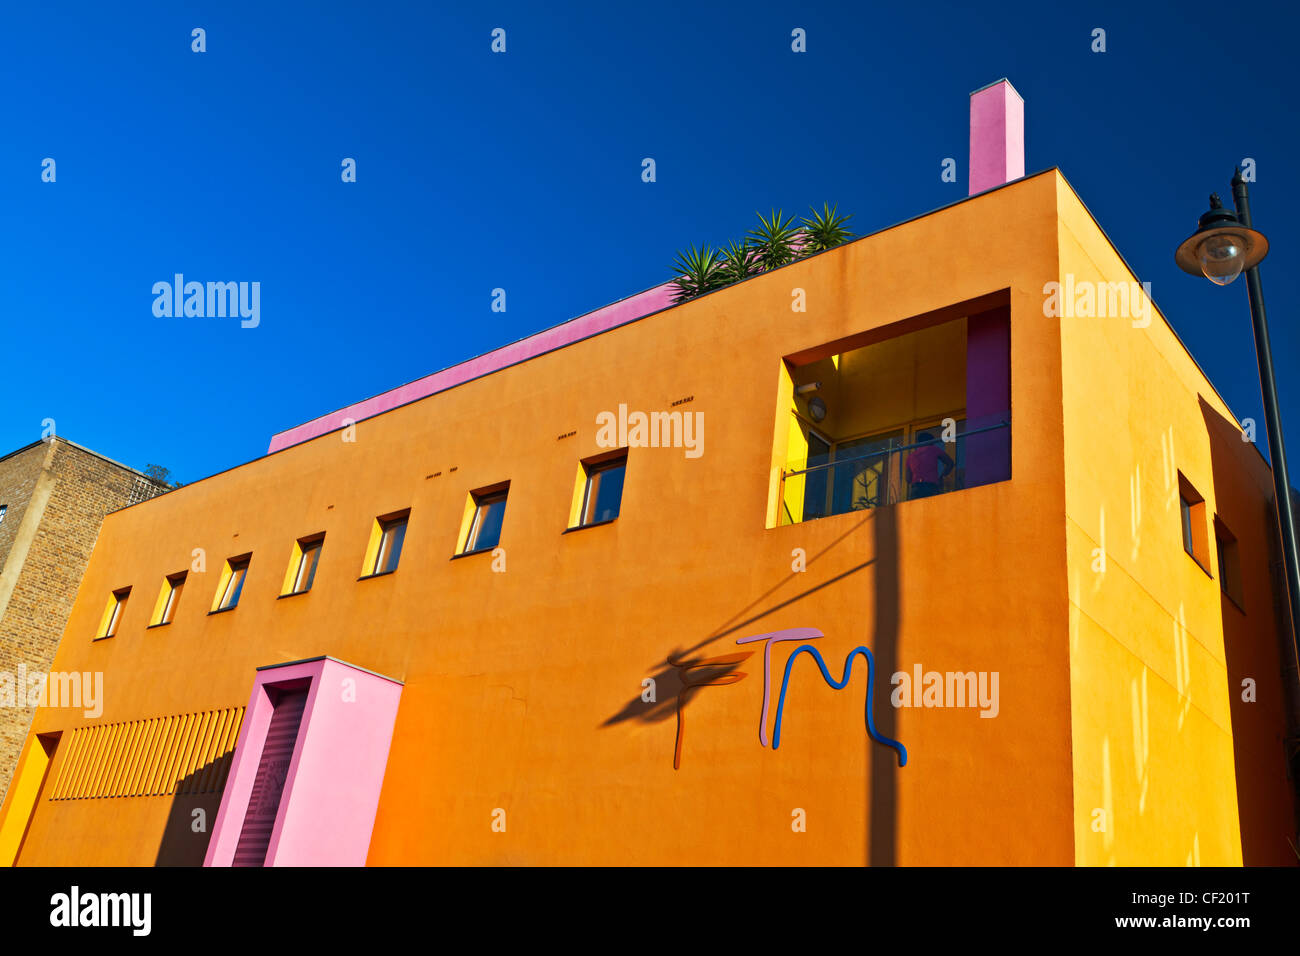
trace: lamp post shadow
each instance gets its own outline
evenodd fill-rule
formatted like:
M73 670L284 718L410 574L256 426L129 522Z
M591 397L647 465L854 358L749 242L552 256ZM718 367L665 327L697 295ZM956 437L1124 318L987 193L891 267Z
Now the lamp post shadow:
M887 677L897 671L899 627L900 623L899 592L898 535L896 509L893 505L876 509L873 531L875 559L873 625L873 649L879 673ZM893 751L876 745L868 736L864 742L870 769L870 781L867 796L867 845L864 855L869 866L893 866L897 864L897 762ZM878 709L875 716L880 731L886 738L897 739L897 712L891 704Z

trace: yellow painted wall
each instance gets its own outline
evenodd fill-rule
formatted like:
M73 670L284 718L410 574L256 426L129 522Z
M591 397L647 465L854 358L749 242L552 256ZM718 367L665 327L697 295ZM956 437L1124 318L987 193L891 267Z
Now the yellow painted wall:
M1265 597L1254 594L1248 622L1238 621L1238 650L1251 660L1244 668L1230 668L1225 646L1227 603L1220 593L1211 537L1211 568L1206 572L1183 550L1178 493L1179 470L1206 499L1207 521L1216 513L1227 514L1229 527L1250 526L1253 541L1242 545L1243 577L1268 581L1259 516L1267 512L1267 473L1254 449L1239 440L1214 455L1207 415L1230 423L1233 417L1154 306L1147 327L1143 316L1043 318L1060 324L1069 581L1076 861L1092 865L1239 865L1244 859L1239 815L1266 819L1249 840L1245 862L1295 863L1285 839L1295 836L1281 748L1282 718L1275 622ZM1136 281L1065 181L1058 178L1061 283ZM1261 704L1242 704L1239 691L1246 670L1260 682ZM1234 731L1255 757L1245 764L1234 758ZM1238 805L1242 783L1249 796Z

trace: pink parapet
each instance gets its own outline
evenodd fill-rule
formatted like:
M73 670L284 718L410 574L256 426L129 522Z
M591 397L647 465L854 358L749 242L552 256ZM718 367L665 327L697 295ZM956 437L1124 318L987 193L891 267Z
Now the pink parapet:
M672 282L659 285L457 365L447 368L274 435L267 452L272 453L359 421L559 348L671 306L676 288Z

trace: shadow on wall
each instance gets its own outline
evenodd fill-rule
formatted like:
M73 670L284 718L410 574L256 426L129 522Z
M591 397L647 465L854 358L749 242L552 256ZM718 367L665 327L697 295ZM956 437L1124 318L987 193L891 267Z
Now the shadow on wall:
M873 632L871 638L879 674L889 676L897 671L900 611L899 606L898 528L895 507L889 507L878 510L873 527L876 559ZM866 860L870 866L893 866L897 864L897 775L899 771L893 751L874 744L869 736L864 741L871 769L867 811L868 845L865 849ZM892 705L877 709L878 731L888 738L897 739L897 711Z
M753 652L734 652L735 645L729 642L713 647L711 651L733 651L715 656L696 656L726 638L752 634L759 622L824 590L849 579L874 564L876 568L873 602L873 633L860 637L871 648L876 660L876 676L892 674L896 670L899 617L898 531L894 506L884 506L867 512L821 551L807 558L804 573L792 571L707 636L688 648L676 648L652 666L656 700L650 703L635 695L599 726L607 727L630 720L655 724L676 716L679 724L673 767L678 768L682 761L686 709L697 688L737 682L748 675L738 669ZM895 751L880 746L864 735L872 776L866 800L868 845L864 849L864 862L874 866L893 866L896 862L896 776L899 771ZM778 600L776 593L812 570L814 564L855 534L865 533L866 524L871 523L876 556L789 597ZM877 709L877 730L886 737L896 738L896 714L892 706ZM816 620L808 620L807 626L816 626ZM752 665L761 668L761 657Z
M1271 487L1271 475L1255 447L1243 440L1241 430L1201 399L1200 403L1209 439L1216 506L1212 533L1218 546L1216 567L1221 606L1243 865L1295 865L1299 806L1295 787L1300 780L1300 760L1296 752L1296 735L1300 728L1300 687L1297 683L1295 651L1288 628L1275 512L1270 494L1258 505L1258 487ZM1253 681L1253 701L1251 692L1242 682Z
M219 764L230 762L230 755L226 754L199 768L178 782L172 797L172 803L155 863L158 867L202 867L205 858L224 788L216 792L198 793L199 783L202 778L210 769L220 771Z
M685 711L695 691L703 687L733 684L745 678L748 673L737 671L738 665L751 656L753 652L743 652L707 658L691 657L679 647L667 655L666 665L654 675L655 700L647 702L638 696L629 701L619 713L606 720L601 726L608 726L630 719L638 719L647 723L659 723L671 716L676 716L677 728L673 759L673 769L680 769L685 732Z

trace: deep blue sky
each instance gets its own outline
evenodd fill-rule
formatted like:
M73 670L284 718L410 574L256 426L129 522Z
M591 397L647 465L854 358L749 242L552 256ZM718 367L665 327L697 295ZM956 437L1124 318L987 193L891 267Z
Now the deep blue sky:
M1172 252L1243 157L1255 157L1254 223L1273 243L1263 272L1292 462L1300 460L1296 252L1300 231L1293 15L1247 3L1230 22L1221 3L1136 4L574 3L429 4L220 2L10 4L0 40L4 127L0 140L0 285L5 349L0 367L0 453L39 439L42 419L55 418L59 434L136 467L157 461L188 482L263 454L273 433L666 280L677 248L741 236L758 209L838 202L861 235L965 196L969 91L1006 75L1027 101L1027 171L1058 165L1115 242L1237 415L1262 420L1244 280L1222 290L1178 272ZM233 319L155 319L151 285L178 272L192 279L261 281L261 326L245 330ZM358 183L340 183L342 157L358 159ZM507 29L508 53L489 52L491 28ZM940 182L942 158L958 159L958 183ZM507 289L508 312L490 312L491 289ZM792 28L807 30L808 53L790 52ZM191 53L190 30L207 29L207 53ZM1107 53L1090 52L1092 28L1107 30ZM57 183L40 182L42 158L57 160ZM640 161L655 157L659 181L642 183Z

